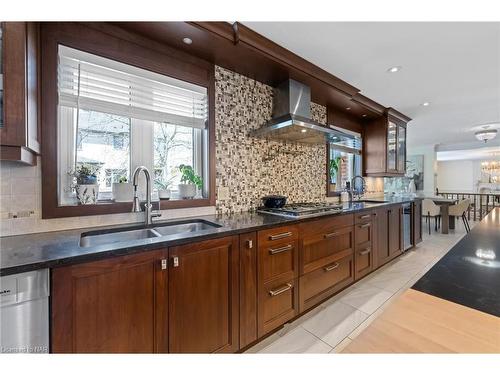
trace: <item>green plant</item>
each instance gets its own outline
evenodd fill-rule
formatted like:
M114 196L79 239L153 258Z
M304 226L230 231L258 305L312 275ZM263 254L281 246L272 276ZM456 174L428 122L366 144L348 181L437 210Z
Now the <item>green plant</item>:
M182 164L178 167L182 175L181 178L181 183L190 183L194 184L200 189L201 189L203 185L203 181L201 177L195 173L192 167L188 165L187 165Z
M118 181L120 183L126 183L128 182L128 178L125 176L121 176Z
M85 163L83 163L76 166L75 170L69 173L72 176L76 179L76 183L80 185L89 184L95 184L97 180L97 175L100 169L100 165L96 165Z
M334 181L336 181L336 177L338 173L338 171L340 167L341 161L341 157L339 156L336 157L330 160L329 164L331 180Z

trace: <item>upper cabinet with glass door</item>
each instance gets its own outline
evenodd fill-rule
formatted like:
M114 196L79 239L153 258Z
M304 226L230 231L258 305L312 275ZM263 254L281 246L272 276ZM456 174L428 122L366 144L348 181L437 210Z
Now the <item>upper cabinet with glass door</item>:
M388 176L403 176L406 171L406 128L407 124L411 119L390 107L383 116L365 124L364 133L363 168L365 176L381 177Z
M0 159L14 161L32 165L36 165L36 156L40 151L38 119L38 24L30 22L1 22L0 85Z

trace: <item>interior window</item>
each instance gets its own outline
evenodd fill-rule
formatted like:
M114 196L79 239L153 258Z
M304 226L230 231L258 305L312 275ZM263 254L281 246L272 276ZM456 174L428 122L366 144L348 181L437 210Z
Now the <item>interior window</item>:
M362 157L356 153L348 152L345 150L338 149L333 145L331 145L329 155L329 192L334 193L339 192L345 189L347 182L350 182L354 176L361 175L361 163ZM354 187L358 189L358 186ZM358 181L356 181L357 185Z
M154 195L159 190L171 190L171 199L181 199L178 193L178 185L182 183L181 165L192 167L195 176L199 176L195 198L208 198L207 111L207 89L203 87L64 46L59 46L58 57L58 135L59 205L74 205L79 203L75 188L79 182L75 176L84 168L93 172L98 190L98 202L108 202L114 200L112 184L130 182L134 169L142 164L152 173Z

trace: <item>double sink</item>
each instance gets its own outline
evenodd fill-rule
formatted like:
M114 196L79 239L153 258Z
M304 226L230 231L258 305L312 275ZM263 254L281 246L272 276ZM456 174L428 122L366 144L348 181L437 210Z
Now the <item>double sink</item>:
M172 237L187 233L192 233L219 228L222 226L199 218L193 220L186 220L155 225L154 227L133 227L116 229L105 231L95 231L82 233L80 240L80 247L84 248L130 241L137 240L143 240L160 237Z

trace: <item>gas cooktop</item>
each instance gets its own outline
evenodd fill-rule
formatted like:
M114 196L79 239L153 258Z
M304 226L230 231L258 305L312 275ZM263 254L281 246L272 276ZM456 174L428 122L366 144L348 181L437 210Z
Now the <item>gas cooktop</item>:
M341 204L323 203L298 203L286 205L281 208L272 208L260 207L257 212L282 216L297 217L302 217L316 214L324 212L338 211L342 211L343 206Z

